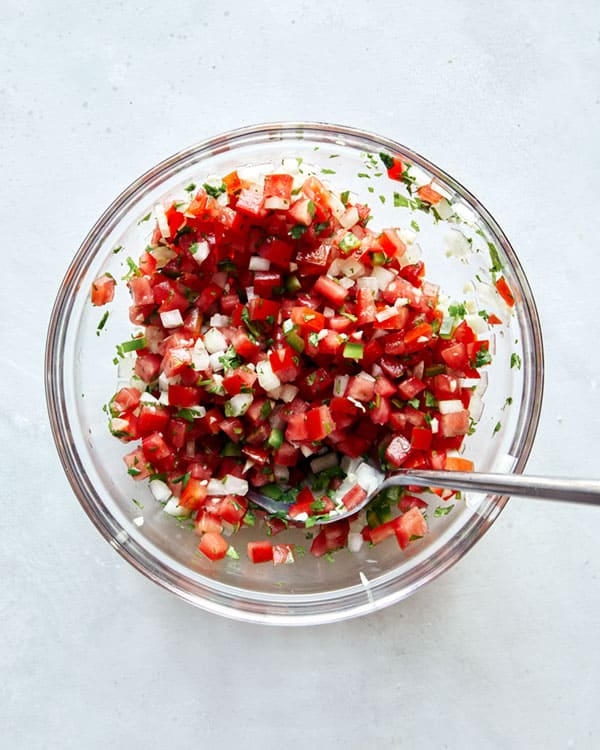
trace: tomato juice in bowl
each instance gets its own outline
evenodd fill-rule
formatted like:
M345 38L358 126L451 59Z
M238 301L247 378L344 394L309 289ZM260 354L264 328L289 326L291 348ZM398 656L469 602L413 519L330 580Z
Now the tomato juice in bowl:
M412 232L427 267L427 279L440 284L448 298L503 321L495 328L482 413L472 434L465 439L465 457L481 470L523 470L538 419L542 377L542 352L538 321L527 283L507 239L481 205L455 182L413 152L385 139L334 126L294 124L266 126L238 131L196 146L156 166L121 195L93 228L74 261L56 303L48 343L48 397L56 443L77 496L98 528L125 557L151 578L203 608L237 618L273 623L296 624L330 621L360 614L403 598L457 560L484 531L505 503L498 497L460 499L449 514L443 500L429 506L429 534L402 551L390 540L352 552L343 549L333 560L306 555L292 565L255 565L243 554L212 563L197 550L198 540L184 519L169 518L147 488L127 474L122 459L128 449L109 435L102 406L116 387L115 346L131 339L129 290L121 279L129 273L128 258L137 258L149 242L153 228L145 218L156 205L190 198L185 187L241 168L261 172L295 168L356 196L356 202L371 205L374 228L401 226ZM418 187L429 186L445 198L438 211L427 210L379 154L407 163ZM88 296L91 283L109 272L117 281L115 298L107 307L92 307ZM311 529L299 528L286 532L285 542L307 548ZM245 528L230 541L238 551L257 538L255 529ZM515 297L514 308L508 306L501 280Z

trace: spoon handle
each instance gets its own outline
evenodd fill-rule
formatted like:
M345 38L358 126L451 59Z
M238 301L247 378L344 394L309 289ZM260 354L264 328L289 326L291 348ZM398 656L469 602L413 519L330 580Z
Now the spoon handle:
M422 487L437 487L449 489L517 496L538 499L555 500L593 505L600 505L600 481L591 480L539 477L515 474L503 474L417 470L409 469L390 476L384 481L381 488L399 485L404 486L410 484Z

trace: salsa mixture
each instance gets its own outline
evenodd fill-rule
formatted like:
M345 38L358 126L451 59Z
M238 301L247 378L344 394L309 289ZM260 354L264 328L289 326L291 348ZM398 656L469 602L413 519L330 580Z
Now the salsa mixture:
M320 521L359 506L387 471L402 467L471 470L473 464L458 453L474 422L469 411L473 381L491 360L488 338L478 335L501 320L484 312L470 316L462 303L441 307L439 287L426 279L424 263L411 256L412 230L370 229L371 209L347 192L335 192L314 175L306 177L284 170L245 180L241 169L199 186L188 185L186 201L154 206L156 222L149 244L136 262L128 257L127 283L131 297L129 318L138 331L117 348L120 360L131 363L131 384L116 391L108 406L111 432L122 441L137 444L125 458L128 473L137 481L149 480L151 492L169 514L189 518L200 538L198 550L211 560L240 556L228 539L243 527L254 526L257 540L248 543L246 553L253 562L291 563L305 549L272 540L290 525L307 528L313 556L323 556L346 546L352 551L394 536L402 549L427 533L426 502L408 490L393 488L377 495L364 512L320 526ZM245 497L249 488L294 503L287 513L266 514ZM102 305L112 300L116 281L107 273L92 284L92 303ZM432 183L410 190L427 210L444 200ZM381 158L390 178L407 181L407 165L384 153ZM513 297L501 276L502 296L511 305ZM446 501L456 493L431 489ZM444 515L452 506L437 507L435 515Z

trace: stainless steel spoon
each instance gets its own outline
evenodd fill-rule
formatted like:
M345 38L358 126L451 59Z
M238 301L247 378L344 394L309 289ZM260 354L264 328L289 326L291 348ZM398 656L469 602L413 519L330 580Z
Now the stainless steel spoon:
M359 506L319 521L320 524L330 523L354 514L366 505L380 492L390 487L413 485L424 487L436 487L449 489L529 498L560 501L593 505L600 505L600 481L592 480L539 477L514 474L506 474L421 470L411 470L398 471L384 479L365 499ZM275 513L288 510L292 503L273 499L251 489L246 495L249 499L270 513Z

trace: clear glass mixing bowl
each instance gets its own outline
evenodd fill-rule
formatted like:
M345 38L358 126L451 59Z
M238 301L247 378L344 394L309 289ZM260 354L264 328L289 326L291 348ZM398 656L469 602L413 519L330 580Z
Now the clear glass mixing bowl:
M106 326L98 336L96 329L105 309L91 306L89 293L92 280L107 270L118 280L126 273L126 256L137 258L145 246L152 226L142 219L159 200L187 195L183 189L191 182L202 183L210 175L223 175L242 165L279 164L286 158L300 159L306 173L313 171L339 189L350 189L373 208L373 227L418 225L418 239L427 267L427 277L455 300L464 300L477 287L477 304L502 317L504 324L493 329L494 362L487 368L489 385L483 397L483 412L474 434L467 438L465 452L479 470L521 472L527 460L538 423L543 385L543 351L539 320L529 285L514 251L501 229L481 203L449 175L406 147L385 138L346 127L314 123L278 123L240 129L190 147L153 167L124 191L101 216L77 252L60 287L49 326L46 357L46 390L53 435L67 476L84 510L109 543L142 573L189 602L211 612L242 620L272 624L298 625L330 622L365 614L405 598L456 562L486 531L503 508L508 498L491 495L457 502L451 514L438 518L429 512L431 533L402 552L392 540L354 554L345 550L335 554L334 562L306 555L291 566L252 565L244 556L212 563L197 552L198 538L183 523L165 515L147 488L127 475L122 458L130 449L110 435L102 408L116 387L115 344L130 338L131 328L127 312L129 297L124 283L119 283ZM447 194L452 216L448 222L403 205L407 193L401 183L389 180L377 154L395 154L431 178ZM492 288L477 281L489 279L489 242L495 246L516 301L511 317ZM447 255L450 233L459 231L468 244L468 253ZM246 538L257 538L257 531L245 530L235 540L236 547L244 550ZM286 532L288 540L307 545L304 530Z

